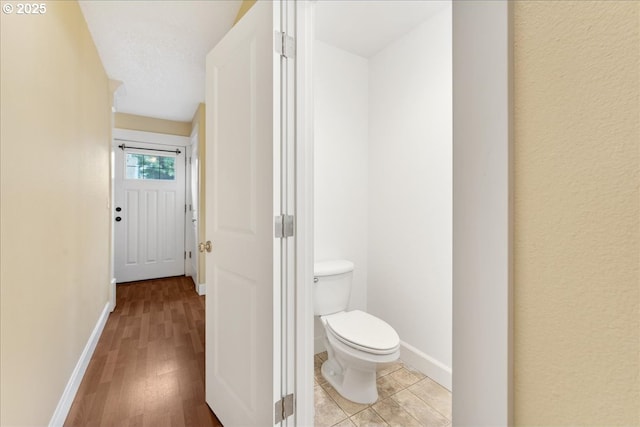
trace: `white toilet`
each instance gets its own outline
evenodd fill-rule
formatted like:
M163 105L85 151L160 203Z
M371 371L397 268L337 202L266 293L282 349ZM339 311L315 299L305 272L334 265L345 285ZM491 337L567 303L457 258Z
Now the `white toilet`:
M378 364L393 362L399 358L400 340L395 330L384 321L359 310L347 311L352 282L353 263L346 260L321 261L314 264L314 314L320 317L326 335L324 340L329 359L323 363L321 370L324 377L343 397L354 402L368 404L375 402L378 398L376 382L376 368Z

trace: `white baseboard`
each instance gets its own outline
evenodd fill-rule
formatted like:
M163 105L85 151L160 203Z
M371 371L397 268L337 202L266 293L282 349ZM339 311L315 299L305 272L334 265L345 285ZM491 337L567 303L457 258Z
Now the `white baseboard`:
M423 373L444 387L451 391L452 387L452 373L451 369L435 359L429 356L412 346L402 341L401 342L401 352L400 359L405 363ZM324 341L322 336L316 336L314 340L314 354L320 353L326 350Z
M205 295L206 295L206 284L202 283L200 284L195 284L195 290L200 296Z
M423 373L450 391L452 388L452 370L444 364L406 343L401 340L401 352L400 359L405 363Z
M108 318L110 310L110 302L107 302L101 314L77 363L65 388L59 402L49 423L49 427L62 427L68 415L70 409L86 370Z

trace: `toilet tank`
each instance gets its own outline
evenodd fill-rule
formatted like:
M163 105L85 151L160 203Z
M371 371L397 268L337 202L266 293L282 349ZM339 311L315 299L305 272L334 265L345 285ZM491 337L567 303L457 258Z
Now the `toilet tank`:
M318 316L330 314L346 310L349 302L354 264L353 262L346 260L331 260L314 263L314 280L313 287L314 315Z

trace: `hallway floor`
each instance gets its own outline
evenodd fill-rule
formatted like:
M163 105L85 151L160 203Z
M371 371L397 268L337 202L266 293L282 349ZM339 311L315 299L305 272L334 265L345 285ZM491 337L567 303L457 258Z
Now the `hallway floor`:
M399 361L383 367L377 372L378 401L371 405L358 404L345 399L325 380L320 371L320 367L327 357L327 352L314 355L314 366L315 386L314 390L315 406L315 427L362 427L394 426L409 427L446 427L451 425L451 393L440 385L424 375Z
M190 277L174 277L117 285L117 308L110 314L64 426L116 426L120 427L147 426L192 426L202 427L222 426L205 402L204 377L204 298L196 294Z
M189 277L175 277L117 285L117 307L108 319L65 423L65 427L114 426L120 427L169 426L199 427L222 426L205 402L204 391L204 298L195 293L193 283ZM451 393L424 375L399 362L383 367L378 373L379 400L373 405L356 404L341 397L320 374L320 366L326 358L326 352L314 356L315 376L315 425L343 427L364 426L421 426L450 427L451 411Z

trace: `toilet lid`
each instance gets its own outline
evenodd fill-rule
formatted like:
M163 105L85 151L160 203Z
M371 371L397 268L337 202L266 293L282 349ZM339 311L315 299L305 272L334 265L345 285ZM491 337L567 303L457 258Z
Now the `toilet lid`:
M399 337L395 330L388 324L381 319L359 310L355 310L347 312L341 312L325 317L329 329L336 337L348 345L352 345L365 351L369 351L373 353L384 354L395 351L399 345Z

